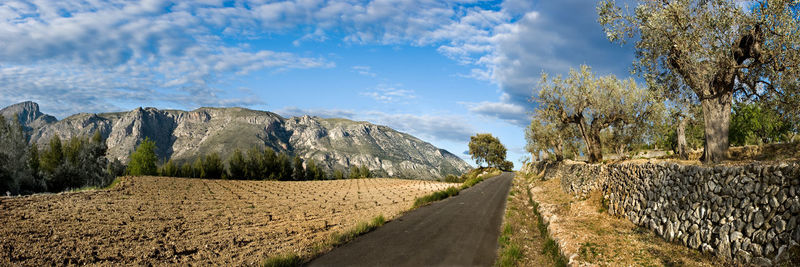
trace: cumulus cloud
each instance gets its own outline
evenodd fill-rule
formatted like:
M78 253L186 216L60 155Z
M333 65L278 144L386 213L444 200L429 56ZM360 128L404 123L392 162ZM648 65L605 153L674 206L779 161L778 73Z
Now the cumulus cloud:
M522 127L526 127L530 121L528 111L522 106L516 103L483 101L478 103L464 103L471 112L484 116L501 119L513 125Z
M459 142L468 142L470 136L474 134L473 128L464 117L449 115L427 115L405 114L393 114L375 111L364 113L367 120L386 125L400 131L404 131L425 140L436 140L443 141L445 140Z

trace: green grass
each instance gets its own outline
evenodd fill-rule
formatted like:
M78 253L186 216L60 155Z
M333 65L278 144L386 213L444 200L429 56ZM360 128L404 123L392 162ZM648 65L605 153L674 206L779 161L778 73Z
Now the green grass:
M305 257L301 257L295 253L291 253L271 256L264 260L261 265L264 266L300 266L310 261L320 255L330 250L335 247L351 241L357 237L372 231L385 224L386 220L383 215L379 215L366 222L360 222L355 226L345 231L332 234L328 240L314 245L311 253Z
M452 196L458 195L461 189L454 187L450 187L446 189L434 192L430 194L416 199L412 208L412 209L420 207L436 201L442 200Z
M532 194L529 187L527 188L528 202L533 208L533 212L536 222L537 227L543 237L546 239L542 249L542 254L550 257L553 261L555 266L566 266L567 262L566 257L560 253L559 247L551 237L547 228L547 224L543 222L543 218L539 211L539 205L536 201L532 200Z
M82 192L86 191L103 190L113 189L115 187L121 182L120 178L118 177L113 180L110 184L104 187L92 186L86 186L79 188L71 189L66 192Z
M287 267L300 266L303 262L301 257L294 253L289 253L287 254L279 255L267 258L261 265L264 267Z
M383 215L375 216L370 222L362 222L358 223L355 227L341 233L336 233L332 235L331 240L331 245L336 246L350 241L354 239L359 236L372 231L385 224L386 221Z
M511 238L513 235L513 229L510 224L506 223L498 240L500 251L498 257L497 266L507 267L508 266L516 266L518 261L523 257L522 251L517 243L512 242Z

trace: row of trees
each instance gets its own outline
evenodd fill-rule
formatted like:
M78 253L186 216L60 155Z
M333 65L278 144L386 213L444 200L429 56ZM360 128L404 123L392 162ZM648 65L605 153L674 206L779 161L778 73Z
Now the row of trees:
M620 80L613 76L596 77L588 66L581 66L579 70L571 70L566 78L558 77L551 79L548 74L543 74L540 81L540 93L532 100L538 104L526 133L527 149L535 156L548 155L557 159L583 154L592 162L602 161L604 150L620 153L640 147L669 146L682 158L686 158L688 148L703 145L703 162L717 162L724 159L731 144L737 145L791 140L798 131L797 123L800 116L796 108L800 102L800 24L797 14L800 4L795 1L751 1L741 5L727 0L698 1L684 0L664 1L648 0L640 1L632 12L619 6L612 0L603 0L598 5L599 20L610 41L621 43L634 39L637 59L633 72L640 74L647 86L637 85L632 79Z
M304 160L298 156L292 158L284 153L277 153L272 149L268 147L264 149L252 148L245 153L237 148L225 164L217 152L199 157L192 163L187 162L179 165L170 159L160 167L157 167L156 144L152 141L146 138L131 155L131 159L127 169L129 175L157 175L175 177L184 177L218 179L274 180L289 181L314 180L356 178L366 178L371 177L371 173L367 166L354 167L346 174L338 169L333 172L332 177L327 174L322 167L317 165L313 159Z
M63 142L58 136L54 136L44 149L40 151L37 145L28 145L27 139L17 119L8 120L0 115L0 191L10 194L28 194L40 192L59 192L65 190L86 187L104 187L111 183L115 177L123 171L122 164L118 161L107 161L106 156L107 146L98 131L91 139L83 137L76 137Z

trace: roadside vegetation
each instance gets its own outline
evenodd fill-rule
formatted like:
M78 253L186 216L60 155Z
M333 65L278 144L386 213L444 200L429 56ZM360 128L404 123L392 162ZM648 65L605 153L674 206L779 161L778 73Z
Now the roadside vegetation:
M528 176L517 174L514 183L515 193L510 199L507 209L511 214L505 220L511 224L513 229L517 229L524 226L525 231L515 230L512 239L516 238L522 240L521 246L536 248L523 253L527 259L541 256L553 263L548 266L565 266L571 259L575 265L626 266L715 266L718 259L687 247L664 240L648 230L638 227L625 218L617 218L608 214L605 210L602 195L598 192L591 193L587 198L577 199L561 190L560 179L551 177L546 181L535 175ZM515 220L515 206L519 206L524 203L524 220ZM519 264L526 267L531 264Z
M305 263L309 262L313 259L331 250L336 247L351 241L359 236L363 235L372 231L385 224L386 220L383 215L379 215L369 220L371 221L360 222L353 227L344 231L331 234L327 240L317 244L309 254L303 257L299 256L295 253L291 253L281 254L269 257L262 262L262 266L267 267L281 267L300 266Z

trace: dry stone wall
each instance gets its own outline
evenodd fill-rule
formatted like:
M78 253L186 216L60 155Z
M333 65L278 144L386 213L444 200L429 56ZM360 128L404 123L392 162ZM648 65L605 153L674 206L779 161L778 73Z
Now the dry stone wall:
M594 165L579 163L565 163L556 167L562 178L562 190L577 196L582 196L593 190L602 190L610 214L627 218L637 225L650 229L667 240L709 253L733 262L758 265L770 265L787 257L799 257L786 251L798 251L800 240L800 228L798 222L800 215L800 167L797 163L769 165L754 164L741 166L717 166L713 167L650 162L644 163L624 163L608 165Z

